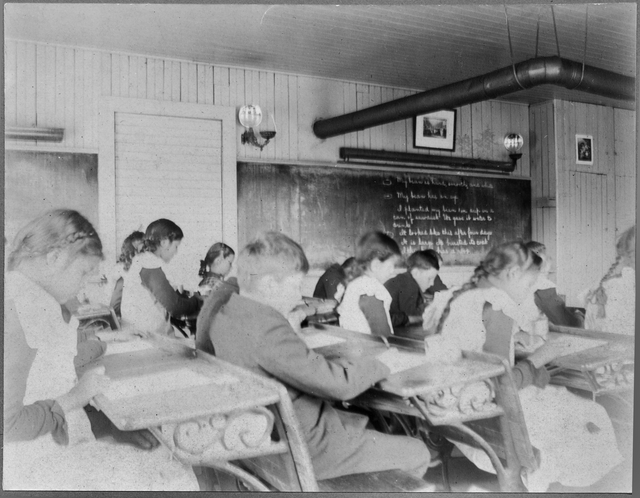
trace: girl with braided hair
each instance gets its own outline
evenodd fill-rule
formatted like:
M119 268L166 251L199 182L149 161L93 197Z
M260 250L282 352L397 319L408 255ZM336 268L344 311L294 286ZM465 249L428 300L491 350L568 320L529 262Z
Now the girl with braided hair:
M520 242L511 242L494 247L475 271L470 281L460 288L447 292L449 299L439 313L431 311L428 324L435 325L435 335L425 338L427 354L432 354L434 361L440 358L451 361L460 356L462 350L489 352L506 358L512 366L513 377L519 390L519 396L531 443L537 449L540 464L538 469L523 476L524 484L529 491L544 492L554 481L566 486L584 487L595 483L621 461L611 421L603 407L594 402L572 394L563 387L548 385L549 375L544 366L556 356L553 349L544 344L524 360L515 364L513 343L515 334L520 330L519 322L521 315L516 304L525 301L533 290L541 262L538 256ZM485 452L467 445L455 443L480 469L495 473Z
M104 373L104 367L90 370L79 378L73 362L78 352L77 334L78 320L71 317L68 324L63 317L61 305L77 294L88 277L96 271L103 256L101 241L90 222L75 210L57 209L44 213L21 229L11 246L5 277L4 316L4 405L3 490L92 491L144 491L199 490L194 472L173 459L148 430L120 431L103 413L88 405L93 397L108 389L110 380Z
M585 300L585 328L594 330L631 335L635 335L635 237L636 227L634 226L622 233L616 245L616 259L607 272L600 281L598 286L587 293Z
M149 224L145 232L143 249L133 259L129 271L124 274L124 288L121 305L123 325L128 326L143 334L156 334L173 336L174 332L170 321L171 317L191 316L197 314L203 304L199 292L188 298L183 297L173 288L166 275L165 268L176 254L184 236L180 227L169 219L158 219Z

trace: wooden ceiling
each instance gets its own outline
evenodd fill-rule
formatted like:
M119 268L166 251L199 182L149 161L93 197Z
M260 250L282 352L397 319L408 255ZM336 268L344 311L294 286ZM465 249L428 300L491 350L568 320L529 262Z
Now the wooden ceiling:
M5 37L189 60L214 64L307 75L419 90L427 90L489 72L537 56L557 55L629 76L636 76L637 6L633 3L565 4L506 4L499 4L483 5L461 4L433 5L346 5L136 4L5 4ZM635 109L635 104L547 85L502 97L513 102L534 103L555 98ZM507 25L507 18L513 55L512 60Z

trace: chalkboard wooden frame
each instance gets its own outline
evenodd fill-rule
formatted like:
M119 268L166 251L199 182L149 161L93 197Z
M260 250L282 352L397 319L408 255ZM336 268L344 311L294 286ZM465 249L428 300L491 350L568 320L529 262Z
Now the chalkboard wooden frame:
M241 248L259 230L276 230L285 233L300 243L305 250L312 269L323 269L333 262L341 262L353 254L357 240L367 230L380 230L390 234L399 242L405 256L416 250L431 247L441 252L446 265L465 267L477 265L493 245L513 239L529 240L531 236L531 180L493 175L467 175L445 172L428 172L421 170L383 170L378 167L363 168L238 162L238 204L239 240Z

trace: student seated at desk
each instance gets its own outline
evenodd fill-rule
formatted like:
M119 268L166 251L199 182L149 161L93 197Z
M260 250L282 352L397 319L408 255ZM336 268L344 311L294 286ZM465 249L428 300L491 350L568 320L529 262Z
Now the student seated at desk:
M392 335L393 331L391 319L389 312L391 306L392 298L389 292L383 284L393 275L396 265L401 261L401 254L397 243L390 237L380 232L369 232L360 238L356 247L355 263L349 275L351 279L348 284L341 303L338 307L338 312L340 316L340 326L347 329L364 333L385 337Z
M426 471L430 457L426 446L418 439L402 436L391 436L367 429L368 417L335 409L330 400L348 400L363 392L379 381L389 376L391 371L383 362L387 352L376 358L337 362L328 361L320 354L308 349L305 343L294 331L287 319L287 314L300 302L302 281L309 266L301 246L282 234L269 231L250 242L238 256L238 276L240 295L233 294L214 316L208 334L218 357L267 377L277 379L287 387L308 448L317 479L326 479L351 474L396 469L403 470L421 478Z
M535 282L533 288L533 296L526 301L523 305L529 307L531 311L540 310L547 318L549 322L559 326L578 327L582 327L583 321L580 316L568 309L563 301L558 295L556 289L556 285L547 278L550 270L551 264L546 253L546 246L539 242L531 241L526 244L527 248L539 256L542 261L538 277Z
M600 281L597 287L588 291L584 299L586 311L585 320L585 328L607 332L631 335L635 335L635 299L636 295L635 254L636 227L632 226L620 235L616 245L616 260Z
M201 307L202 301L199 294L186 298L179 295L167 279L163 268L175 255L183 238L183 231L173 222L166 219L160 219L151 223L146 229L143 250L134 257L130 269L124 276L124 288L121 308L123 323L132 326L135 330L145 333L156 333L173 336L174 332L169 320L170 316L178 317L196 315Z
M424 291L424 296L426 305L429 305L433 300L436 294L441 291L447 290L448 287L443 283L439 274L437 274L432 285ZM426 249L425 251L435 257L435 261L437 264L436 268L440 272L440 268L443 263L442 256L436 251L432 249Z
M71 317L68 324L63 318L60 305L77 293L88 276L94 272L103 257L101 241L91 224L76 211L59 209L47 212L27 225L19 232L11 249L5 282L4 349L4 372L5 376L4 413L3 489L66 491L122 491L199 490L193 471L174 460L149 431L119 431L103 413L88 406L91 399L108 387L109 381L103 371L89 371L78 380L74 366L77 350L77 319Z
M387 280L384 284L392 298L390 309L391 322L394 327L401 327L421 323L426 303L423 293L433 285L438 274L439 264L436 251L415 251L407 260L407 271Z
M221 242L212 245L209 249L204 259L200 261L200 272L197 274L203 278L199 284L199 290L202 295L208 295L211 291L224 286L232 286L237 288L237 282L235 278L225 280L231 270L235 256L234 250L229 246Z
M611 421L603 407L592 401L573 394L563 387L548 385L549 375L544 366L557 355L549 345L543 345L526 359L515 364L513 374L519 389L519 396L531 444L540 452L540 466L536 471L524 476L524 483L529 491L544 492L554 481L566 486L584 487L593 484L621 462ZM451 361L459 356L461 350L490 352L506 358L514 365L513 338L519 315L516 303L522 302L531 292L538 273L540 259L522 243L514 242L494 247L475 271L471 280L461 288L446 292L451 296L438 318L435 335L425 338L426 354L444 360L447 355ZM485 452L469 446L455 443L482 470L495 473Z
M122 315L121 308L124 281L124 274L129 271L134 257L140 252L144 245L144 233L139 231L134 231L124 239L121 249L121 252L115 267L113 274L111 278L115 281L110 301L110 306L120 319Z
M336 263L330 266L319 279L313 293L313 297L323 299L334 299L339 302L342 298L344 292L347 276L346 271L354 263L355 259L354 257L347 258L341 265Z

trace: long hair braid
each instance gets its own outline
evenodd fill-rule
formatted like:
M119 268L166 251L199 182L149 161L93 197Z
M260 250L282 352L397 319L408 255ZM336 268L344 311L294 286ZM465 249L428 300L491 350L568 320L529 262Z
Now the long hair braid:
M590 291L587 295L586 299L588 303L593 303L596 307L596 318L602 318L606 317L606 313L605 308L608 298L603 284L610 279L620 277L621 275L618 270L621 260L621 255L617 255L616 259L607 272L600 281L598 287Z

